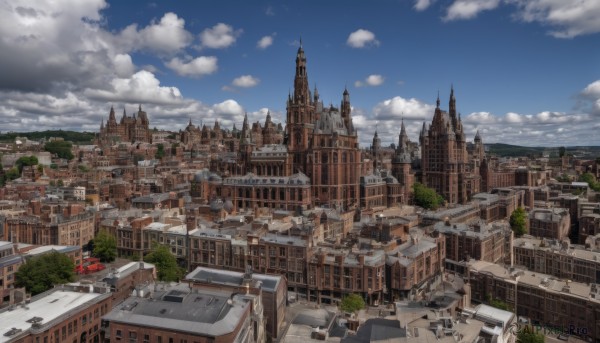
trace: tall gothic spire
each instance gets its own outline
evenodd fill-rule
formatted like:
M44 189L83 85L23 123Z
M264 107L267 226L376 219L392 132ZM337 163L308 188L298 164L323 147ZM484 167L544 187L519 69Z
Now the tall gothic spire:
M293 99L295 103L306 104L310 101L310 93L307 74L306 69L306 59L302 45L301 43L297 51L296 63L296 68L294 84L294 99Z

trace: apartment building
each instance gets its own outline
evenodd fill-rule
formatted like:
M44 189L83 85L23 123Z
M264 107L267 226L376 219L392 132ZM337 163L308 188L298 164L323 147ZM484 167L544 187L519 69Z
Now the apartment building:
M591 251L584 248L583 246L571 245L568 240L562 241L547 239L539 239L528 236L515 239L513 250L515 265L524 267L531 271L548 274L562 279L585 283L600 283L600 252Z
M191 272L185 277L184 282L188 283L190 290L201 292L215 290L230 292L229 294L236 294L254 295L258 297L262 304L262 312L260 316L264 316L264 321L267 337L275 339L281 336L284 324L286 311L287 297L287 281L285 276L260 274L252 272L249 267L244 273L202 267L198 267ZM254 332L258 332L257 324L254 324ZM258 313L252 316L257 317Z
M534 325L575 336L591 341L600 341L600 287L594 283L590 284L561 279L547 274L516 269L508 269L499 265L484 261L473 261L468 264L468 280L471 286L471 295L472 301L480 303L488 302L491 298L503 300L517 315L529 318Z
M175 285L160 285L155 289L150 289L146 292L136 292L102 318L104 323L104 342L159 342L163 343L174 342L180 343L185 342L219 343L240 342L248 343L261 342L262 324L263 316L260 295L249 294L203 289L192 289L185 283Z
M446 246L446 266L448 270L456 270L457 265L456 262L467 261L471 259L481 260L496 263L510 263L512 254L513 233L507 221L498 221L490 224L480 221L471 224L461 223L452 224L449 220L443 222L439 222L434 225L434 231L444 235Z
M555 208L545 209L535 208L530 211L528 217L528 222L529 234L535 237L553 238L554 239L562 240L568 237L571 228L570 215L568 210L564 208Z
M0 330L2 342L100 342L101 317L110 311L112 307L110 291L108 287L99 284L79 283L60 285L48 291L27 299L17 305L12 305L0 311Z
M446 237L442 234L437 234L434 236L412 236L410 240L398 246L394 249L388 252L386 258L386 278L388 290L393 298L405 298L410 292L425 286L427 282L431 280L441 273L444 269L444 262L447 250L446 245Z

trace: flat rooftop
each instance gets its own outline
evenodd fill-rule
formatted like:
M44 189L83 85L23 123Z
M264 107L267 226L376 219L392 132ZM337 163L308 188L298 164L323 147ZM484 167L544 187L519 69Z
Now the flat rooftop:
M48 293L44 293L39 297L34 297L30 303L24 306L18 305L12 310L5 308L0 311L0 342L8 342L23 334L32 327L31 320L35 317L43 327L38 330L44 331L48 329L43 326L60 317L78 309L79 307L84 308L91 302L95 303L105 298L110 296L110 293L97 293L93 292L85 293L62 288L54 288ZM14 328L22 331L12 336L6 336L4 334Z
M155 292L152 299L146 298L130 297L102 318L111 322L117 322L125 324L167 329L173 331L178 331L201 335L214 336L220 336L233 332L239 324L251 303L244 300L237 295L230 301L231 293L225 292L203 290L199 292L191 291L187 285L180 284L161 291Z
M244 274L240 272L229 271L209 268L201 267L197 267L195 270L186 275L185 279L190 281L209 282L215 284L220 284L234 286L240 286L243 284ZM253 273L251 277L253 281L260 281L262 285L261 289L271 292L275 291L281 279L281 276L270 275Z

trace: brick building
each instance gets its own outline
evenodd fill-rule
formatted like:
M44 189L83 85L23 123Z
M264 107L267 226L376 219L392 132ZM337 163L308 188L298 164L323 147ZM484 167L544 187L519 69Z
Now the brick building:
M58 286L48 291L27 299L19 305L15 305L0 310L0 331L3 342L100 342L101 317L110 311L112 307L110 292L108 288L98 284L91 284L76 283Z
M528 229L529 234L535 237L553 238L560 240L567 238L569 234L571 226L569 210L562 208L540 209L537 208L530 211L528 217Z

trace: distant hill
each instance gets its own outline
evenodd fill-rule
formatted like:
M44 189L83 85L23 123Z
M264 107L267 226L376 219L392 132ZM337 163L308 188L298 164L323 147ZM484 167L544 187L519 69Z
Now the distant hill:
M45 138L58 137L62 138L66 141L70 141L76 144L91 144L95 136L95 133L87 132L66 131L60 130L49 130L45 131L25 132L16 132L0 133L0 142L14 142L17 137L25 137L31 140L37 141Z
M559 153L559 147L529 147L498 143L494 143L490 144L485 144L486 153L488 154L506 157L529 156L533 156L540 157L544 155L549 155L549 157L558 157ZM566 154L572 155L578 158L587 159L593 159L600 156L600 146L571 146L566 148Z

